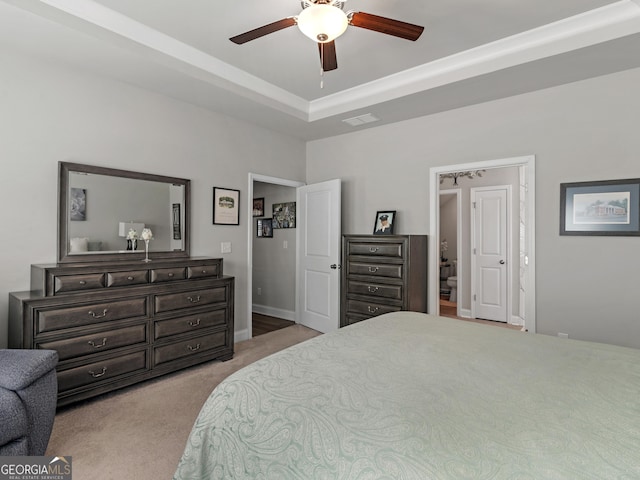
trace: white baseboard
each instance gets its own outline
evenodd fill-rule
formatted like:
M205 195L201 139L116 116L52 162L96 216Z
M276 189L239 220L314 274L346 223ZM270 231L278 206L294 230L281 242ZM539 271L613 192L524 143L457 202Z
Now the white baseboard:
M524 320L520 317L517 315L512 315L510 319L509 324L517 326L524 326ZM464 318L472 318L471 315L471 310L469 309L460 309L460 316Z
M235 334L234 335L234 343L237 343L246 340L250 339L249 331L248 329L244 329L233 333Z
M275 317L291 321L295 321L295 311L291 311L257 304L252 304L252 312Z

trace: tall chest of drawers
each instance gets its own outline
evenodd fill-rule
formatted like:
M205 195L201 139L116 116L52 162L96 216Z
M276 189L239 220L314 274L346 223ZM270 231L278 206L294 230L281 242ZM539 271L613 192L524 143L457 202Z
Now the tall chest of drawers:
M88 264L33 265L31 271L31 291L11 293L9 300L9 347L57 350L60 359L57 369L59 390L58 405L68 404L213 359L230 360L233 356L234 316L234 278L222 274L222 259L208 258L192 258L179 260L160 260L149 262L103 262Z
M341 326L346 326L381 314L404 310L427 312L427 235L343 235L342 251L341 318Z

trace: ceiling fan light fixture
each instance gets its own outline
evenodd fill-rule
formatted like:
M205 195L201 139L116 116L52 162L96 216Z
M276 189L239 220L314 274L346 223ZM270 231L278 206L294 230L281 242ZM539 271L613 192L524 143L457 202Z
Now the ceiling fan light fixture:
M343 10L332 5L326 4L314 4L304 9L297 17L297 24L302 33L311 39L316 42L323 43L330 42L344 33L347 28L349 22L347 16Z

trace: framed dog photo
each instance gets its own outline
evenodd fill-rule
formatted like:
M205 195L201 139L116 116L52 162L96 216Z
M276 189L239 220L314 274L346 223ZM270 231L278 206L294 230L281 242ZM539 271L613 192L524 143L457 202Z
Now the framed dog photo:
M373 234L376 235L392 235L394 230L395 219L396 215L396 211L378 211L376 215Z

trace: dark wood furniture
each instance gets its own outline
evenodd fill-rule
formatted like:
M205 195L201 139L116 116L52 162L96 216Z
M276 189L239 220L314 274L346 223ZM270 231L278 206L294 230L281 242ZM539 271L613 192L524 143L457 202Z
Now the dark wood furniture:
M427 235L344 235L342 248L341 327L379 315L386 313L403 310L427 313Z
M59 390L58 405L64 405L213 359L228 360L233 357L234 317L234 277L223 276L223 259L207 258L156 259L151 262L128 261L46 265L33 265L31 271L31 291L10 294L9 343L10 348L52 349L57 351L60 359L57 369Z

